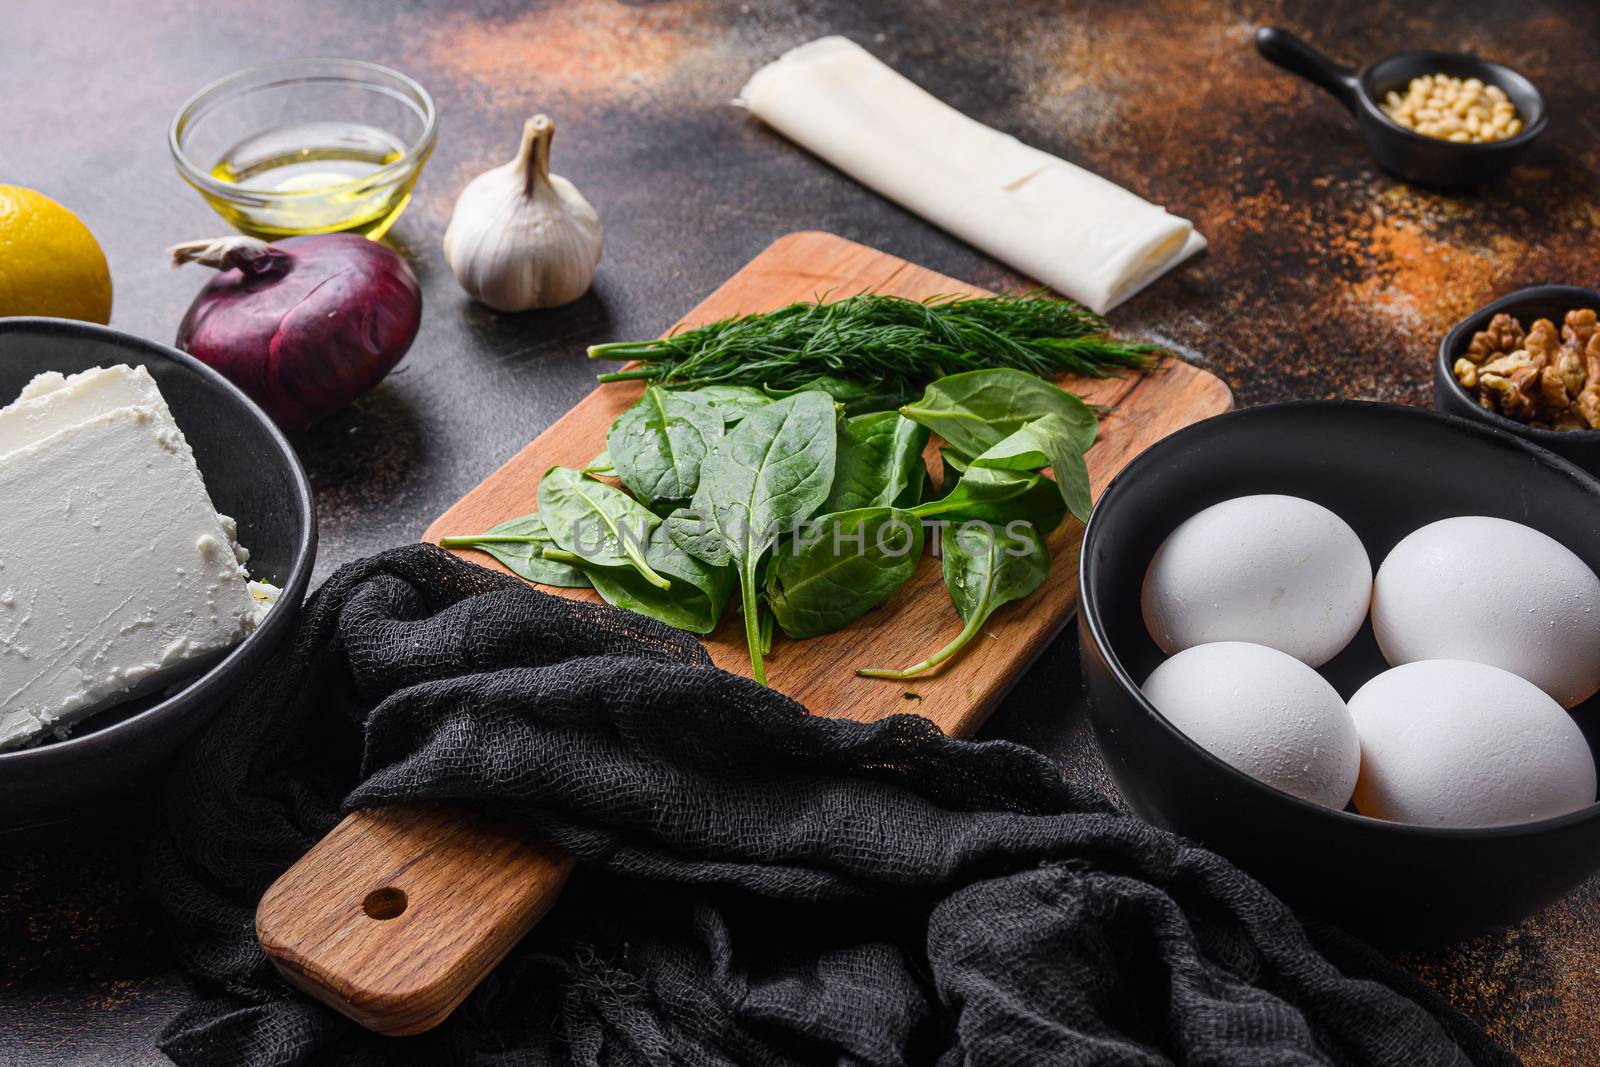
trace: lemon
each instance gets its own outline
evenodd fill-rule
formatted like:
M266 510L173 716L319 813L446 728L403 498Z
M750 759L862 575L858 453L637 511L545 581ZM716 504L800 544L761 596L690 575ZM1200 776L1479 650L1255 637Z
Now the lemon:
M104 253L84 223L67 208L40 193L22 187L0 184L0 316L38 315L77 319L103 324L109 321L112 299L111 281Z

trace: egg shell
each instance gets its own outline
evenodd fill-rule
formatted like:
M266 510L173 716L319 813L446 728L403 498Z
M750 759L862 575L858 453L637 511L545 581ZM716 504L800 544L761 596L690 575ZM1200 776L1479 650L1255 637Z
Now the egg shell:
M1531 681L1566 707L1573 707L1600 690L1600 580L1575 553L1540 531L1502 518L1463 516L1436 521L1413 532L1391 550L1378 570L1372 608L1373 630L1384 656L1392 666L1429 659L1459 659L1494 665Z
M1349 708L1361 739L1361 770L1354 797L1357 811L1376 818L1435 827L1482 827L1517 824L1554 817L1585 807L1596 799L1596 770L1593 755L1576 723L1551 697L1529 682L1497 667L1461 660L1427 660L1392 668L1368 682L1350 699Z
M1271 494L1234 498L1202 510L1178 526L1160 546L1146 572L1141 597L1145 625L1156 645L1169 654L1210 642L1239 641L1274 647L1313 667L1322 665L1344 648L1362 627L1371 599L1373 569L1357 534L1331 510L1303 498Z
M1361 749L1353 719L1335 689L1312 668L1282 651L1241 641L1201 644L1177 653L1156 668L1142 687L1145 696L1167 720L1210 753L1254 778L1309 801L1337 809L1347 804L1357 779Z

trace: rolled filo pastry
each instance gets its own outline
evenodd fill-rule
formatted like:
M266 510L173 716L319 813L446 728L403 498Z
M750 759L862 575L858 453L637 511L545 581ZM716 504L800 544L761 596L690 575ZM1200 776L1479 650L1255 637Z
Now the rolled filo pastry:
M1113 308L1207 244L1191 223L1084 169L970 119L908 80L850 40L832 35L798 46L756 72L741 90L739 99L756 117L857 180L1030 277L1101 313Z

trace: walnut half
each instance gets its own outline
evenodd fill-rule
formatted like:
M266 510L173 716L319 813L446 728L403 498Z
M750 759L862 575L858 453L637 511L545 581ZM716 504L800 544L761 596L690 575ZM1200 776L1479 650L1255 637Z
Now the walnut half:
M1499 313L1494 316L1487 329L1474 334L1463 357L1475 364L1481 364L1497 354L1508 354L1523 347L1524 332L1520 323L1509 314Z

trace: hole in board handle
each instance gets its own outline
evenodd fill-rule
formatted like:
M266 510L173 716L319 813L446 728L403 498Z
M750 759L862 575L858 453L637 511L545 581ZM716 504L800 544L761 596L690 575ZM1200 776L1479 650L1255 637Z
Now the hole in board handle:
M362 909L367 916L376 920L387 920L396 918L407 909L408 901L405 891L393 886L377 889L368 894L362 905Z

